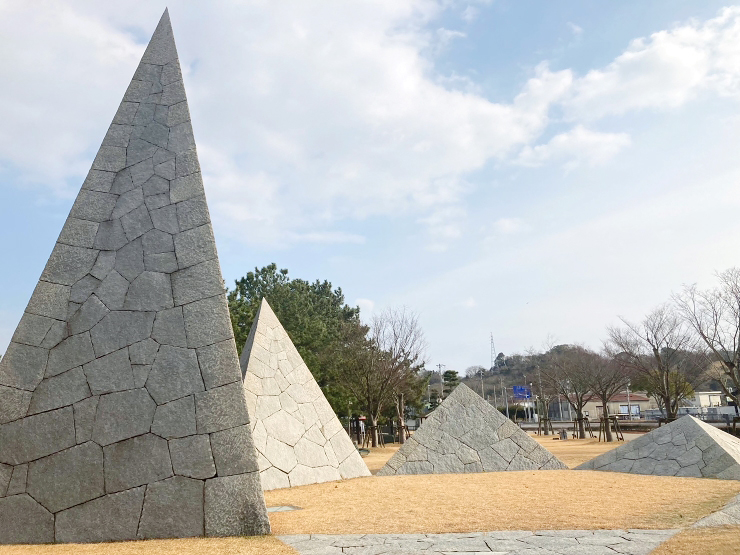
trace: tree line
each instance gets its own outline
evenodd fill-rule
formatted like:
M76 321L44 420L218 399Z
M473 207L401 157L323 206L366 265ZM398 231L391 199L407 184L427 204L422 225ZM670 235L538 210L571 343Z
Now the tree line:
M468 380L514 373L519 378L523 372L531 372L533 386L544 413L548 414L549 404L556 398L566 397L580 424L580 436L585 437L583 411L585 404L592 399L598 399L603 406L604 416L608 418L608 402L630 384L633 390L644 391L653 398L667 419L675 419L679 409L694 393L697 386L707 384L714 388L718 387L737 405L740 395L740 269L732 268L716 274L717 285L704 290L695 285L687 286L636 322L620 317L620 324L608 327L602 348L597 351L578 345L558 345L542 351L506 357L502 352L496 357L493 368L471 367L466 373ZM606 426L607 437L611 441L611 430Z
M362 414L368 417L373 447L378 444L378 425L382 419L392 419L402 424L409 409L419 409L427 384L427 375L424 371L426 342L416 315L405 307L389 308L371 317L366 323L361 320L359 307L349 307L340 288L334 288L327 280L311 282L300 279L290 279L288 269L278 269L274 263L251 272L236 282L234 289L228 292L228 302L238 350L240 356L263 296L267 300L337 414L351 416Z

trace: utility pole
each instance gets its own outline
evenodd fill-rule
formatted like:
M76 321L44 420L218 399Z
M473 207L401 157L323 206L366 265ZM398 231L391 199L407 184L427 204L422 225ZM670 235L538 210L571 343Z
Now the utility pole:
M508 401L507 397L506 390L503 383L503 378L504 377L500 376L501 380L501 384L503 397L506 408L506 414L507 420L509 417L509 410Z
M490 368L492 373L494 371L495 363L495 346L492 331L490 334L490 340L491 360L491 364ZM494 403L494 407L497 407L497 401L495 385L495 380L493 383Z
M438 364L437 366L439 370L440 376L440 394L439 398L444 400L444 391L443 374L442 367L446 368L446 364Z

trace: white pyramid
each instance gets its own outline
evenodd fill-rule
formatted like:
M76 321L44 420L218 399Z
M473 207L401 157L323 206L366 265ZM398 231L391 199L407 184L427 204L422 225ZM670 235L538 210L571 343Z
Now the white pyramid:
M377 475L455 473L526 470L566 469L566 465L469 388L462 383L453 391L394 455Z
M252 432L257 454L263 490L268 490L371 475L369 471L314 378L266 300L263 299L252 326L241 357L241 365L244 382L244 391L251 420Z
M651 475L672 476L705 477L740 480L740 439L718 429L687 414L678 420L656 429L640 437L580 465L576 469L599 470Z

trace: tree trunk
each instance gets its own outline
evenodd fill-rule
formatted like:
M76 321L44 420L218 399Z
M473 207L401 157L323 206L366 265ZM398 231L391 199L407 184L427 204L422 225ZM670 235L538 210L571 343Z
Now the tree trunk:
M676 415L676 411L671 401L670 396L664 396L663 402L665 406L666 417L668 422L675 420Z
M609 416L608 407L606 402L603 403L604 407L605 431L605 436L606 442L614 442L613 438Z
M397 408L399 423L399 442L402 446L405 442L405 432L404 409L404 397L403 393L399 394L398 393Z
M578 428L579 434L579 439L586 439L585 426L585 424L583 416L582 411L578 410L577 413Z
M378 447L378 420L376 416L371 416L371 446L374 448Z

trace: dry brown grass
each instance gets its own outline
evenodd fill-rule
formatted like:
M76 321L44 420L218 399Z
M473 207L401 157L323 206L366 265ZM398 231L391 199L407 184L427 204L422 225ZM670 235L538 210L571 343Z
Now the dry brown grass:
M599 443L598 439L569 439L565 441L559 440L554 440L552 436L540 436L530 433L529 435L539 443L551 452L571 468L575 467L595 457L620 446L625 442L615 442L607 443L603 441ZM624 434L627 441L640 437L641 434Z
M60 544L54 545L0 546L0 555L298 555L294 549L287 546L274 537L268 536L242 538L203 538L106 543L102 544Z
M385 447L374 448L370 448L370 454L363 458L370 471L374 474L381 469L396 451L400 448L400 444L390 444Z
M659 529L683 527L719 509L732 497L740 492L740 482L686 478L660 477L601 472L560 470L492 473L370 477L266 492L267 505L294 505L304 508L300 511L271 513L274 534L329 533L429 533L484 531L502 529L613 529L634 528Z
M740 527L723 527L706 529L708 528L686 530L675 536L652 552L653 555L733 555L740 552Z

